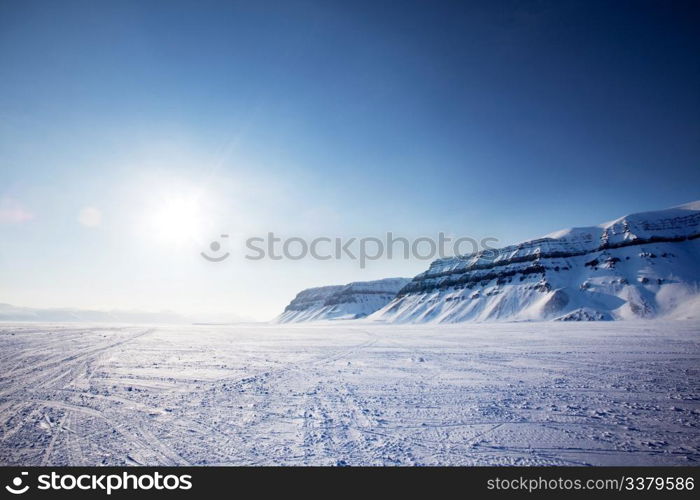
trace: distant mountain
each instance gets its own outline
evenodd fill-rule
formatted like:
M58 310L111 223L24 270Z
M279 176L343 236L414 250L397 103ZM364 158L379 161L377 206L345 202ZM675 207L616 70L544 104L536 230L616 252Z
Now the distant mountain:
M93 322L132 323L190 323L189 319L172 312L114 311L105 311L70 309L50 309L19 307L8 304L0 304L0 321L11 321L15 322L28 321L51 322Z
M399 290L411 281L409 278L391 278L382 280L363 282L356 282L343 285L329 286L307 289L300 292L274 321L278 323L286 323L324 320L355 319L364 317L376 311L391 301Z
M698 316L700 272L700 205L699 201L666 210L634 214L597 226L562 230L544 237L493 251L484 251L468 256L435 260L429 268L401 289L393 300L371 315L368 319L387 322L435 322L549 320L610 320L664 317L679 319Z

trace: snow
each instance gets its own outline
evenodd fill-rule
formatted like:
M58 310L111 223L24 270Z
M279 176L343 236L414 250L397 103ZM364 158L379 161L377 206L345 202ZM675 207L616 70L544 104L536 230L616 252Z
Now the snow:
M700 201L661 211L632 214L598 226L562 230L545 237L502 248L496 251L489 250L466 256L433 261L428 270L417 276L389 303L369 316L371 320L393 323L447 323L471 321L594 320L622 320L650 318L683 318L697 301L700 284Z
M363 318L383 307L392 300L400 289L410 282L410 278L388 278L380 280L361 282L355 282L344 285L334 285L307 289L300 292L285 309L283 313L273 320L273 323L291 323L330 320L343 320Z
M282 325L245 324L233 326L121 326L32 323L0 325L0 465L305 465L696 465L700 459L700 321L548 322L429 325L384 325L361 321Z
M578 240L585 239L591 242L606 237L613 236L612 243L637 238L647 238L651 236L664 236L669 237L693 234L697 234L700 230L700 200L663 210L652 211L630 214L619 218L593 227L571 228L558 231L546 235L544 239L561 239ZM588 234L594 237L588 239Z

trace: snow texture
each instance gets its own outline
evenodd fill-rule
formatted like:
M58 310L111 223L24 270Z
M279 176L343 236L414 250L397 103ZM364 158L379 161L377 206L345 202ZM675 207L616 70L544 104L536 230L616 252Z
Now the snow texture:
M287 325L179 326L162 327L48 324L4 324L0 326L0 465L457 465L697 465L700 458L700 322L663 320L614 322L467 323L452 325L389 325L340 322Z

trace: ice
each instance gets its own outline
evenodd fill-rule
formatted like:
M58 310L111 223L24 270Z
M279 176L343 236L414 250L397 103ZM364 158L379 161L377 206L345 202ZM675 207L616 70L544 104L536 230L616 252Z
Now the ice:
M641 321L586 323L541 322L438 325L382 325L353 322L326 324L206 326L118 326L67 324L5 324L0 327L0 465L489 465L697 465L700 455L700 321Z

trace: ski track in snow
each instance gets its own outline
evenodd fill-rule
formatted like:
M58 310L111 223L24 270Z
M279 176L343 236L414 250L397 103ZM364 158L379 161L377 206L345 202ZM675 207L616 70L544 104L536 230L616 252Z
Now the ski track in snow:
M465 324L457 325L377 325L347 322L307 325L169 326L98 326L55 324L0 324L0 465L604 465L697 465L700 458L700 322L646 322Z

